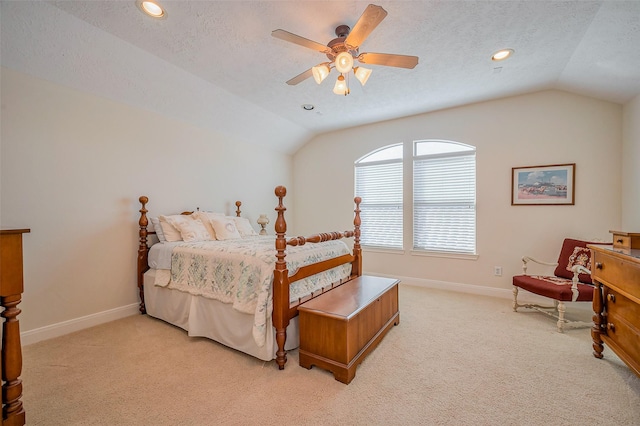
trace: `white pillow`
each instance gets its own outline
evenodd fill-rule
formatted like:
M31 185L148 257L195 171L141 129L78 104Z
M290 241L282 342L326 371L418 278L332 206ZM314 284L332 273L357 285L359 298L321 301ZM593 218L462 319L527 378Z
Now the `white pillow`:
M210 235L212 240L216 239L215 231L210 222L210 218L222 217L226 216L222 213L197 211L192 214L193 217L201 220Z
M244 237L258 235L247 218L239 217L228 217L233 219L240 235L244 238Z
M161 226L159 218L155 217L151 218L150 217L151 224L152 222L153 230L155 231L159 241L162 243L166 242L166 239L164 235L163 230Z
M215 231L216 239L218 240L237 239L241 238L241 236L237 229L236 225L234 220L223 216L219 216L214 218L210 218L210 222Z
M167 221L174 227L179 230L182 240L186 242L203 241L207 241L211 240L211 236L205 227L202 221L198 218L193 218L192 215L179 215L177 216L167 217Z
M178 216L178 217L183 215L178 215L164 216L162 215L158 217L166 242L182 241L182 237L179 230L172 225L168 220L168 218L172 218Z

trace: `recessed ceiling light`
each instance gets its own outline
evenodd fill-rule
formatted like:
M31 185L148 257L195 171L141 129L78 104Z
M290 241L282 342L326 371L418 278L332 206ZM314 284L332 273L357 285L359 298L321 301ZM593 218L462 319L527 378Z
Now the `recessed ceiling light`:
M315 108L314 105L308 104L304 104L300 106L302 107L301 108L307 111L310 111L314 109Z
M161 7L157 1L147 0L138 0L137 2L138 6L143 12L152 17L157 18L166 18L166 11Z
M500 61L506 59L511 56L514 52L514 50L512 49L503 49L494 53L491 58L494 61Z

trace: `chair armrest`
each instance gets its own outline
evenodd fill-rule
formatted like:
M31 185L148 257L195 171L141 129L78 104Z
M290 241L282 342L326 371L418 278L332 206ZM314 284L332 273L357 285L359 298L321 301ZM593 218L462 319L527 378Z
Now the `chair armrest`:
M553 266L553 267L557 266L557 262L547 262L541 261L529 256L523 256L522 259L523 264L522 266L524 275L527 275L527 262L530 261L542 265Z
M577 285L579 281L579 274L583 273L586 274L592 274L589 270L581 265L575 265L570 269L573 273L572 284L572 288L571 286L573 296L572 297L572 301L576 301L579 294L578 290Z
M580 274L591 274L591 271L581 265L574 265L571 269L571 270L574 274L574 278L575 278Z

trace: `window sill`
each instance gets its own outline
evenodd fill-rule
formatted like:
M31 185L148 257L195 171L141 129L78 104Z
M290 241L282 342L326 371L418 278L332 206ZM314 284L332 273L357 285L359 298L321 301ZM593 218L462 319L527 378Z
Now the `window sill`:
M379 247L368 247L362 246L362 250L365 252L372 252L390 254L399 255L403 255L405 252L405 250L401 249L381 248Z
M418 250L411 250L411 255L419 256L434 257L446 258L466 260L477 260L480 256L477 254L469 254L457 253L441 252Z

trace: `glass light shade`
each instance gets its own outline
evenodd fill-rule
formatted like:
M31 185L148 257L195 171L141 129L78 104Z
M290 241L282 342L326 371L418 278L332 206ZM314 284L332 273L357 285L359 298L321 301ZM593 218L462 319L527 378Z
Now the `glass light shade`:
M352 55L348 52L341 52L336 56L335 61L335 67L338 72L343 73L348 73L353 68L354 60Z
M313 67L312 66L312 70L313 76L317 84L321 84L323 80L327 77L330 71L330 69L327 63L323 63Z
M372 70L361 67L355 67L354 70L355 77L359 80L362 86L364 86L372 72Z
M161 6L160 6L156 3L152 1L142 1L141 6L144 11L149 15L153 17L162 17L165 13Z
M257 218L257 223L261 225L265 224L263 225L269 224L269 219L266 214L260 214L258 220Z
M260 229L259 235L267 235L266 226L268 223L269 225L269 219L266 214L260 214L259 219L258 217L257 222L261 227L261 231Z
M349 94L349 90L347 84L346 84L344 76L340 75L337 80L333 90L334 93L338 95L345 95L345 96Z

